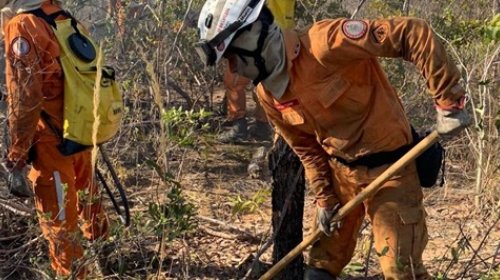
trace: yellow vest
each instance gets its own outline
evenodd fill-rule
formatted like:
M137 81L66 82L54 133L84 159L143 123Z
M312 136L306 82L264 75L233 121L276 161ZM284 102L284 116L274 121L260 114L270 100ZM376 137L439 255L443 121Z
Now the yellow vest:
M267 0L267 6L271 11L274 17L276 22L281 28L285 29L294 28L295 26L294 16L295 8L295 0Z

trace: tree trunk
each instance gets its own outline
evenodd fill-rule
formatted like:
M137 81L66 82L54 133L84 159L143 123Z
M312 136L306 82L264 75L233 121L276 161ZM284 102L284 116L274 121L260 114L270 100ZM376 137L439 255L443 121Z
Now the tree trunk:
M273 254L274 263L277 262L302 241L303 235L303 226L304 194L305 184L304 170L299 159L285 141L280 137L276 142L269 155L269 167L272 173L273 182L272 203L272 215L273 229L275 236ZM303 279L303 256L301 255L291 263L278 275L274 279Z

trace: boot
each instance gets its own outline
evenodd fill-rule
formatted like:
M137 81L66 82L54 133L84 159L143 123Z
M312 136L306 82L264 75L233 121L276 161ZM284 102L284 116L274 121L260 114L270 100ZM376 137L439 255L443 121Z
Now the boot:
M312 267L307 267L304 276L304 280L335 280L336 278L330 274L325 270L320 269Z
M247 122L245 118L241 118L241 119L234 120L232 124L229 128L229 129L225 131L219 135L218 140L223 143L232 143L244 140L247 138Z
M271 141L273 136L274 131L273 130L269 124L270 123L260 121L256 121L253 125L250 126L248 130L250 135L258 141Z

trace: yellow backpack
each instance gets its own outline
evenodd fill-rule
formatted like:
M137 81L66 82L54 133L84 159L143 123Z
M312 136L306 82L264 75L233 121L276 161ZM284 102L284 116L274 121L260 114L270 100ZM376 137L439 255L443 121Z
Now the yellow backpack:
M80 26L72 16L64 10L48 15L39 9L28 12L43 19L51 25L60 47L61 52L60 61L64 75L64 122L61 143L58 147L62 154L69 155L82 151L95 144L99 144L109 140L119 131L123 112L123 104L122 95L115 80L114 70L110 67L98 65L99 54L95 44L92 39L81 31ZM60 20L55 20L59 15L64 15L68 19ZM98 69L102 71L98 76Z

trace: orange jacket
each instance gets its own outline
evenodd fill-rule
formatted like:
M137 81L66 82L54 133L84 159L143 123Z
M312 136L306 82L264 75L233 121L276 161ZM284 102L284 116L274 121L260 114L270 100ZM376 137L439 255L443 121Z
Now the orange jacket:
M6 60L6 84L8 92L9 115L8 115L11 144L8 157L11 161L26 160L29 148L38 141L54 141L57 137L40 117L41 111L45 111L51 118L52 122L58 129L62 129L63 111L63 74L59 61L60 51L59 46L51 27L42 19L34 15L26 13L17 15L8 22L4 29L4 33ZM49 1L43 4L42 8L46 14L51 14L61 9Z
M413 18L395 18L387 20L357 21L344 19L324 20L314 24L310 28L299 34L290 30L284 31L287 59L290 82L283 96L278 100L260 84L258 88L258 96L270 120L300 158L304 165L309 182L321 204L331 205L336 202L330 183L331 174L328 160L333 156L351 161L362 156L383 151L392 151L412 141L410 126L397 93L390 84L376 57L400 57L415 64L426 80L429 91L438 105L445 106L453 104L464 94L464 90L458 84L460 77L459 71L447 56L445 50L425 21Z

